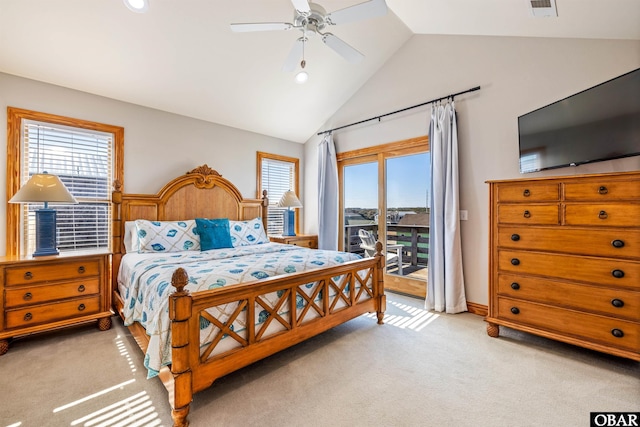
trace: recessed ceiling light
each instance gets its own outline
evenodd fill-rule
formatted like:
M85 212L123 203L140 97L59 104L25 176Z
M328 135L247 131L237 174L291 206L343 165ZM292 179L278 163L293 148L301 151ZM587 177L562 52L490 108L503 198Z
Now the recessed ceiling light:
M126 6L132 11L138 13L144 13L148 10L149 6L149 4L148 0L123 0Z

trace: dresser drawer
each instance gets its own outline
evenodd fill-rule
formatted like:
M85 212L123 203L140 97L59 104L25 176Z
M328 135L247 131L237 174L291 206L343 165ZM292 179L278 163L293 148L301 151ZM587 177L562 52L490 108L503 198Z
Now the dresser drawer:
M616 288L606 288L525 276L518 276L506 274L500 274L498 278L498 295L540 302L618 317L633 321L640 322L640 292Z
M9 267L5 268L5 282L6 286L33 284L37 282L47 282L68 279L76 279L81 277L98 276L100 271L100 263L98 259L92 259L83 261L76 261L49 263L40 263L36 265L32 265Z
M508 272L516 274L528 274L563 279L570 281L591 283L601 285L640 290L640 262L625 260L605 258L598 258L575 255L548 254L537 252L529 252L506 250L498 250L498 270L502 272Z
M516 185L499 185L497 191L497 198L499 202L534 202L555 201L559 200L560 195L559 184L539 183L519 183Z
M560 224L559 205L555 204L525 205L504 204L498 206L498 220L500 224L513 224L546 225L556 225Z
M640 259L640 230L618 229L576 229L557 227L544 228L540 227L503 226L498 228L498 246L504 248L525 249L610 257L635 258Z
M498 297L498 318L565 335L576 338L580 338L637 353L640 349L640 324L626 320L586 313L530 302Z
M567 203L565 207L565 225L581 225L611 227L640 227L640 203L629 204L617 203L585 204L579 204Z
M611 181L596 179L588 182L574 183L564 183L564 194L565 200L575 201L582 200L586 201L591 200L606 201L611 200L628 199L640 199L640 180L622 181Z
M77 317L86 316L100 311L100 296L81 298L62 302L32 306L16 309L6 311L6 328L26 327L33 325L60 320L65 320Z
M10 288L5 291L5 307L9 308L29 304L35 304L87 295L98 294L99 290L99 280L96 276L85 280L81 280L69 282L56 283L45 285L20 288Z

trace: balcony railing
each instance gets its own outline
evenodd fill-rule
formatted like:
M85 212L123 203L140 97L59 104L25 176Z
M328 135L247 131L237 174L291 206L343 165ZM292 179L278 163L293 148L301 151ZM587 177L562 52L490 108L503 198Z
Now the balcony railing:
M421 225L409 225L387 224L387 244L399 244L404 246L402 260L403 265L407 265L417 267L426 267L428 263L429 245L429 227ZM344 245L345 251L363 255L364 251L360 247L361 241L358 235L358 230L363 229L370 231L376 236L378 235L378 224L345 225L344 235L345 240Z

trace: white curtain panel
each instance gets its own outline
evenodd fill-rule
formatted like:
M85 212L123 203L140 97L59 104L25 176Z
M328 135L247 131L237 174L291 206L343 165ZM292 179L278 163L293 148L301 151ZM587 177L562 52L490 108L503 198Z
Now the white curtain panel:
M318 222L318 245L319 249L332 250L338 250L339 215L338 208L338 185L337 162L334 142L331 134L326 134L319 145L318 152Z
M430 232L427 295L425 305L428 310L450 313L457 313L467 311L463 274L459 216L459 187L457 125L454 101L432 107L429 134L429 140L431 156L431 175Z

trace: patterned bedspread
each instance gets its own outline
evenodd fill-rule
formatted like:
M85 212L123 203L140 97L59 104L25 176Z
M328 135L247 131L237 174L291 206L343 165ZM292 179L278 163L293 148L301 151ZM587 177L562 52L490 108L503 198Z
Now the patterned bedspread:
M306 249L296 246L272 243L199 252L191 251L158 255L154 254L128 254L123 257L118 275L119 292L125 302L123 311L126 326L138 321L145 329L150 338L144 362L148 372L148 377L156 376L161 368L171 363L171 349L170 322L168 314L168 295L175 290L171 285L171 277L176 268L181 267L189 274L189 282L185 289L193 292L221 287L232 284L252 282L274 276L341 264L347 261L360 259L360 255L342 252ZM207 322L201 322L201 346L211 340L216 328ZM247 327L241 322L234 322L232 331L238 332ZM263 317L256 313L256 324L264 321ZM218 310L225 311L224 305Z

